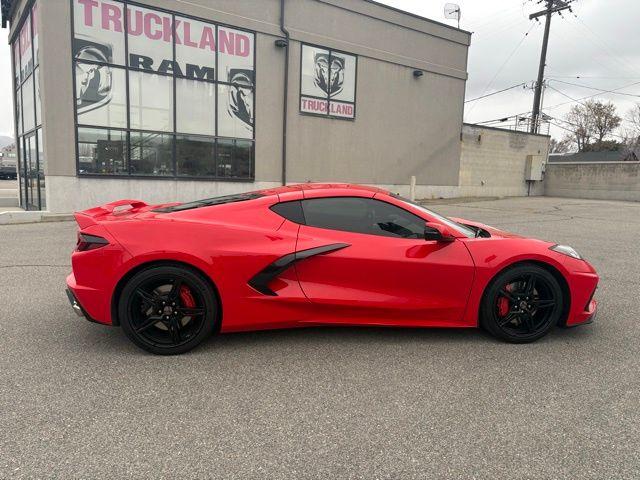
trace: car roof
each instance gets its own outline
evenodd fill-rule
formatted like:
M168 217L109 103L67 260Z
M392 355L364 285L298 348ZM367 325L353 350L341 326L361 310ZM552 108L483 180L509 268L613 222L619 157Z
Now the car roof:
M258 193L265 195L281 195L292 192L301 191L303 192L308 191L320 192L329 196L335 193L349 191L367 193L383 193L388 194L388 191L380 188L362 185L345 183L310 183L296 184L261 190Z

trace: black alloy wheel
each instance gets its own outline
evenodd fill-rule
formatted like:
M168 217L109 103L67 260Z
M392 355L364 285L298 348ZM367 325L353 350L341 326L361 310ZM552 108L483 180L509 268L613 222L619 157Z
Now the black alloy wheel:
M195 347L213 332L216 325L218 306L216 294L206 280L196 272L180 266L167 265L148 268L137 273L127 282L120 296L118 312L121 325L127 336L139 347L156 354L169 355L183 353Z
M481 325L498 338L514 343L525 343L534 341L545 335L557 323L563 311L564 302L562 290L556 278L547 270L534 264L521 264L499 274L486 290L481 307Z

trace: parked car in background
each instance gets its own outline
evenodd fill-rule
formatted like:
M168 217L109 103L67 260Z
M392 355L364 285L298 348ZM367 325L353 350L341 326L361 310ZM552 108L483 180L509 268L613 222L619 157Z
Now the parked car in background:
M10 179L17 180L17 159L8 157L3 154L0 158L0 178L5 180Z

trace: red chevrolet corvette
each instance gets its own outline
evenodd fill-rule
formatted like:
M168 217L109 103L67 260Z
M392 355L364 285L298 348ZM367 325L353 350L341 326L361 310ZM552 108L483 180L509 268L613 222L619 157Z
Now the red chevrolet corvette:
M148 205L138 200L122 200L74 214L79 226L77 247L72 256L72 272L67 279L68 295L75 311L89 320L108 325L119 325L135 344L156 354L175 354L190 350L213 333L320 325L365 325L411 327L482 327L503 340L519 343L534 341L547 333L554 325L573 326L593 321L597 304L593 298L599 278L592 266L570 247L510 234L473 221L445 218L417 204L378 188L341 184L303 184L178 204Z

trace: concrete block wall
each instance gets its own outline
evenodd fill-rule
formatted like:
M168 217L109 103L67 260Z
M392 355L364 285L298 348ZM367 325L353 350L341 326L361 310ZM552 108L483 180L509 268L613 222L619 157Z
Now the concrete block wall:
M542 195L544 191L544 182L532 182L530 188L525 178L525 168L528 155L538 155L548 159L549 136L469 124L463 124L461 139L462 147L461 152L459 185L458 192L459 196L511 196Z
M548 196L614 200L640 201L640 162L628 162L574 163L552 163L547 165L544 194Z

